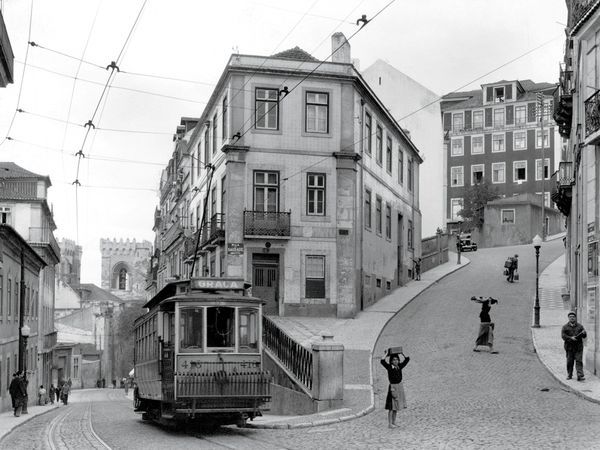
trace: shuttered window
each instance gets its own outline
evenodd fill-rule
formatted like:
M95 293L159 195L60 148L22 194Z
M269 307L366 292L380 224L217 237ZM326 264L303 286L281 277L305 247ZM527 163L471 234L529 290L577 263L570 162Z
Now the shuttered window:
M306 255L305 274L306 283L305 288L305 292L306 298L325 298L325 256L315 255Z

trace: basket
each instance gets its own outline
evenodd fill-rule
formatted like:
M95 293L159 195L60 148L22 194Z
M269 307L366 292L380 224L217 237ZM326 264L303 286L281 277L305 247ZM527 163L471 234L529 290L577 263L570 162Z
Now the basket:
M515 281L519 281L519 274L516 272L515 271L514 278Z

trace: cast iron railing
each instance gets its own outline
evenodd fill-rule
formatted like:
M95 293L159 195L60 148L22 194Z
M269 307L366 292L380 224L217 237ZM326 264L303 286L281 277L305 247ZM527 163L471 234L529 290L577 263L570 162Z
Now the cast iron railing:
M313 356L312 351L304 347L292 339L271 320L267 316L263 316L263 343L279 360L287 369L291 371L294 375L308 390L312 390L313 372L312 374L313 362Z
M600 128L600 90L598 90L588 98L585 102L585 132L586 138Z
M263 236L286 237L290 237L290 212L278 212L256 211L244 211L244 232L246 236Z

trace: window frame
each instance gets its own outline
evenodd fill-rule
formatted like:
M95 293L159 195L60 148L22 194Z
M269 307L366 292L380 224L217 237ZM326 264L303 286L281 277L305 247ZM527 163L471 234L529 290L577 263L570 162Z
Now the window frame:
M494 153L499 153L506 152L506 136L504 132L499 132L501 133L492 133L492 145L491 152ZM495 146L494 143L496 142L495 138L498 137L502 137L502 149L498 150L495 150Z
M372 228L372 191L369 189L365 189L364 212L365 228L369 230L373 229Z
M323 134L329 134L330 130L329 117L330 94L327 92L310 90L306 90L304 97L304 106L305 104L304 113L304 130L306 133ZM317 112L321 108L325 108L325 131L321 131L317 129L318 120L318 116ZM309 123L308 112L309 106L315 106L315 130L309 130ZM308 97L311 94L318 96L322 95L326 96L326 103L309 102Z
M492 174L492 184L505 184L506 182L506 164L503 160L502 162L492 162L491 166ZM501 181L494 181L495 166L499 166L502 168L503 174L503 180Z
M393 148L393 144L392 140L390 136L386 136L386 170L391 176L392 174L393 167L392 162Z
M451 183L451 187L464 187L464 167L465 166L462 165L458 166L452 166L451 169L450 173ZM460 169L460 183L458 183L458 177L457 179L456 177L457 183L454 183L455 180L454 175L454 169Z
M386 239L391 240L392 234L392 224L391 220L392 212L391 204L387 201L385 205L386 210L385 214L385 233Z
M527 182L528 178L527 169L528 169L527 164L527 160L520 160L516 161L513 161L513 183L526 182ZM516 177L517 173L516 171L522 168L526 169L525 170L525 178L521 180ZM517 167L518 165L522 165L523 163L524 167Z
M527 131L525 130L515 130L513 133L513 150L516 151L522 151L527 150ZM523 143L523 148L517 147L517 135L521 135L524 136Z
M305 291L304 294L305 298L318 299L323 299L327 297L326 280L327 271L326 268L326 255L310 254L306 254L304 262L304 287ZM309 276L308 270L309 264L309 259L320 260L322 276ZM312 295L313 290L318 288L309 288L309 281L316 283L323 284L317 287L322 291L322 295ZM309 290L311 293L309 296Z
M371 114L367 111L365 111L365 135L367 142L366 140L367 145L365 150L368 155L372 155L372 133L373 119Z
M538 149L542 149L541 142L542 144L542 138L544 142L543 145L544 150L545 149L550 149L550 129L545 127L544 130L543 128L544 134L543 139L541 135L542 130L541 128L537 128L535 134L535 148Z
M508 208L504 209L501 209L501 224L510 224L514 225L516 222L516 210L513 208ZM510 220L505 220L505 213L512 213L512 221Z
M460 132L464 131L464 115L463 111L458 113L452 113L452 131L455 132ZM460 120L455 120L458 119Z
M464 156L464 139L461 135L460 137L455 137L451 138L450 147L450 155L451 157L455 157ZM456 152L455 153L455 148L454 143L456 142L460 142L460 153Z
M481 181L478 182L482 182L485 176L485 164L481 163L479 164L472 164L471 167L471 185L475 185L474 175L476 167L477 168L481 168L483 170L477 172L482 172Z
M383 127L378 123L377 122L376 129L376 161L381 167L383 163Z
M269 87L257 87L254 88L254 129L262 131L279 131L280 115L280 110L279 91L277 88ZM262 114L261 119L265 119L265 126L259 126L259 104L265 104L266 108L266 112L264 114L260 112ZM268 115L272 110L275 110L275 127L268 126ZM269 99L267 93L271 91L274 92L276 96L275 100ZM266 95L266 98L258 98L258 91L265 91Z
M401 147L399 145L398 150L398 182L401 186L402 185L404 184L404 153Z
M527 106L525 105L517 105L519 106L515 106L514 113L514 121L515 125L522 125L527 124ZM519 116L518 112L522 112L522 121L519 120Z
M535 161L535 181L542 181L542 177L537 175L542 175L543 168L542 167L542 158L536 158ZM546 180L550 180L551 160L550 158L544 158L544 162L543 167L548 167L546 175L543 179Z
M494 129L499 128L504 128L506 125L506 112L504 107L500 108L494 108L493 111L492 121L493 127ZM497 114L500 113L502 118L501 123L497 123Z
M312 172L307 172L306 181L306 216L326 216L326 173ZM318 202L317 198L313 201L316 211L312 212L310 210L310 202L311 192L315 192L315 196L318 192L322 192L322 210L320 213L317 208ZM323 186L311 185L310 181L311 177L322 177L323 181Z
M484 128L485 121L484 120L484 110L473 110L472 113L472 129L475 130L483 130ZM480 126L476 126L475 116L481 117L481 121L477 123L480 123Z
M455 198L450 198L450 210L451 220L458 220L460 219L458 218L463 216L459 216L458 211L462 210L464 207L464 198L462 197L453 197ZM454 210L454 206L455 204L460 207L455 214Z
M382 217L383 211L383 201L381 196L377 195L376 194L375 216L375 222L376 234L380 236L382 235L383 229L383 215Z
M471 153L472 155L479 154L485 154L485 141L484 136L483 134L480 134L476 135L472 135L471 138ZM481 139L481 151L474 151L475 146L474 145L474 141L477 137L478 140Z
M228 98L226 94L223 98L222 103L222 142L226 142L228 135Z
M273 170L253 170L253 211L260 212L280 212L280 172ZM266 203L263 207L266 205L267 209L260 211L257 208L257 204L256 199L257 188L262 188L267 194L264 198ZM268 194L270 188L276 188L276 207L274 211L269 211L268 206ZM256 178L259 173L265 174L265 183L257 183ZM277 178L277 183L273 184L269 183L268 180L270 174L275 174Z

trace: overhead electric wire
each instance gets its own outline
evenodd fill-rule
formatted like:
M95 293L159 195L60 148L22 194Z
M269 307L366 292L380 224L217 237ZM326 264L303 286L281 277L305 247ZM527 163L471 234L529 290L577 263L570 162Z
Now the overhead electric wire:
M17 104L12 116L9 126L5 135L0 143L0 147L6 141L12 129L17 113L17 111L20 107L20 103L21 97L24 81L25 74L27 67L29 51L29 45L26 45L25 59L18 92L17 100ZM31 0L30 6L30 10L28 30L28 42L31 38L32 23L33 13L33 4L34 0Z

